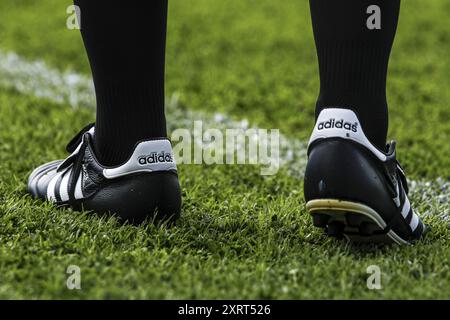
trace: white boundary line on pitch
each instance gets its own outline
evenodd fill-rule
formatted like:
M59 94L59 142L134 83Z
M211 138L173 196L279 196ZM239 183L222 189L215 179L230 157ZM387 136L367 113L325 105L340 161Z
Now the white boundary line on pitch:
M48 66L44 61L30 61L22 58L16 54L11 52L6 53L0 50L0 87L15 90L26 95L30 95L49 100L56 103L68 105L74 108L81 107L93 108L95 104L95 94L92 79L82 74L67 71L63 72ZM204 112L185 111L178 107L178 94L174 93L166 103L168 126L170 131L179 128L190 128L195 120L202 120L205 128L230 129L249 129L249 124L247 120L235 121L224 115L217 113L212 115ZM429 203L431 199L436 199L440 212L443 218L450 220L449 216L450 182L439 178L433 181L410 181L412 199L417 203ZM291 173L301 179L306 163L306 143L302 141L288 138L280 134L280 166L288 167ZM428 211L429 207L424 209Z
M29 61L12 52L6 53L0 50L0 87L13 89L21 93L49 100L56 103L68 105L74 108L83 107L93 108L95 104L95 94L92 79L78 73L70 72L62 72L48 66L44 61ZM168 100L166 104L166 113L169 133L178 128L193 128L194 121L202 120L204 130L212 127L220 130L231 129L250 129L248 120L235 121L222 114L218 113L212 115L204 112L183 110L179 106L178 93L174 93ZM288 139L280 134L280 167L288 164L296 164L288 167L297 175L301 176L306 165L306 144L300 140Z

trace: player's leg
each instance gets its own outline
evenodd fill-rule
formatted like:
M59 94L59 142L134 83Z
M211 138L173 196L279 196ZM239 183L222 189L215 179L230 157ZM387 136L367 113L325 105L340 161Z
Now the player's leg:
M385 145L388 123L386 95L386 79L389 57L397 26L400 4L400 0L309 0L320 71L320 91L316 108L316 124L310 141L308 153L309 158L305 176L305 196L308 209L313 216L315 225L324 228L331 235L339 236L343 234L354 240L406 242L420 237L425 229L421 221L411 208L407 195L407 185L403 172L395 158L395 142Z
M113 212L128 220L140 221L157 210L160 216L172 215L178 216L180 208L180 190L170 143L167 139L164 109L164 73L167 9L167 0L147 1L132 0L128 1L84 0L75 0L75 4L79 6L81 15L81 32L91 66L97 101L97 113L95 127L87 127L68 145L68 151L75 153L63 162L53 162L34 171L29 180L29 190L33 195L77 208L83 207L98 212Z
M96 129L94 143L99 160L106 165L116 165L126 160L138 140L166 137L166 127L164 111L164 73L167 7L167 0L147 1L105 1L75 0L75 4L80 7L82 17L81 32L90 63L96 90L97 106Z

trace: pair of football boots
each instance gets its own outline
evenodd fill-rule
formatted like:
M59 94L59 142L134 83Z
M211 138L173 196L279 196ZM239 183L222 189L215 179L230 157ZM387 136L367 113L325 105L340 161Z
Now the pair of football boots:
M320 112L308 146L308 160L304 181L304 191L307 211L312 215L314 225L324 229L326 234L339 238L343 237L360 242L383 242L403 244L419 239L425 233L425 226L411 207L405 175L396 158L395 142L388 143L386 150L379 150L369 142L355 113L349 109L329 108ZM109 168L101 164L96 157L93 146L94 124L83 129L66 147L70 155L64 160L57 160L43 165L34 170L29 178L28 189L33 196L51 201L62 206L69 206L77 210L89 210L99 213L113 213L123 220L138 224L149 218L176 220L180 216L181 204L181 194L175 161L169 140L164 138L138 142L126 163Z

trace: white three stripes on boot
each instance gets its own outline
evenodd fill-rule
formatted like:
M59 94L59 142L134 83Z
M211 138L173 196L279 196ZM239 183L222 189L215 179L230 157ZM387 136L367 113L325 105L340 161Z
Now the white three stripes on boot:
M57 182L60 177L62 176L63 172L59 172L61 173L57 173L51 180L47 188L47 199L50 201L55 202L57 201L55 193L56 185Z
M59 194L62 202L69 201L69 191L68 193L69 185L69 180L72 166L65 171L59 173L54 176L50 182L47 188L47 197L49 201L55 202L57 201L56 194L57 182L62 176L62 179L59 188ZM74 197L76 199L83 199L83 194L81 186L82 173L80 171L75 188Z
M417 215L415 214L410 205L410 202L407 195L405 193L405 200L401 213L404 219L406 219L410 211L412 211L412 216L411 220L409 224L412 231L414 232L418 225L419 221L419 219Z
M63 201L64 202L69 200L68 187L69 180L70 176L70 170L68 170L65 174L62 180L60 185L60 189L59 194L60 192L61 201Z

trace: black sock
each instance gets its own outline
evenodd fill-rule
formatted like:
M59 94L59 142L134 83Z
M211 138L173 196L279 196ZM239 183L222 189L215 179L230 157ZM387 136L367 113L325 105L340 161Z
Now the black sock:
M401 0L310 0L311 15L318 57L320 74L320 92L316 108L316 117L324 107L338 107L349 108L355 111L359 117L365 133L370 141L380 149L384 149L385 145L388 125L388 116L386 96L386 78L389 57L396 30ZM368 8L373 5L378 6L380 10L381 24L379 29L374 15L377 8L371 7L368 14Z
M91 66L95 87L97 103L95 142L96 153L103 165L117 165L128 158L136 142L140 140L166 136L166 127L164 109L164 74L167 7L167 0L148 1L134 0L124 1L84 0L74 0L75 4L80 7L81 17L81 32Z

